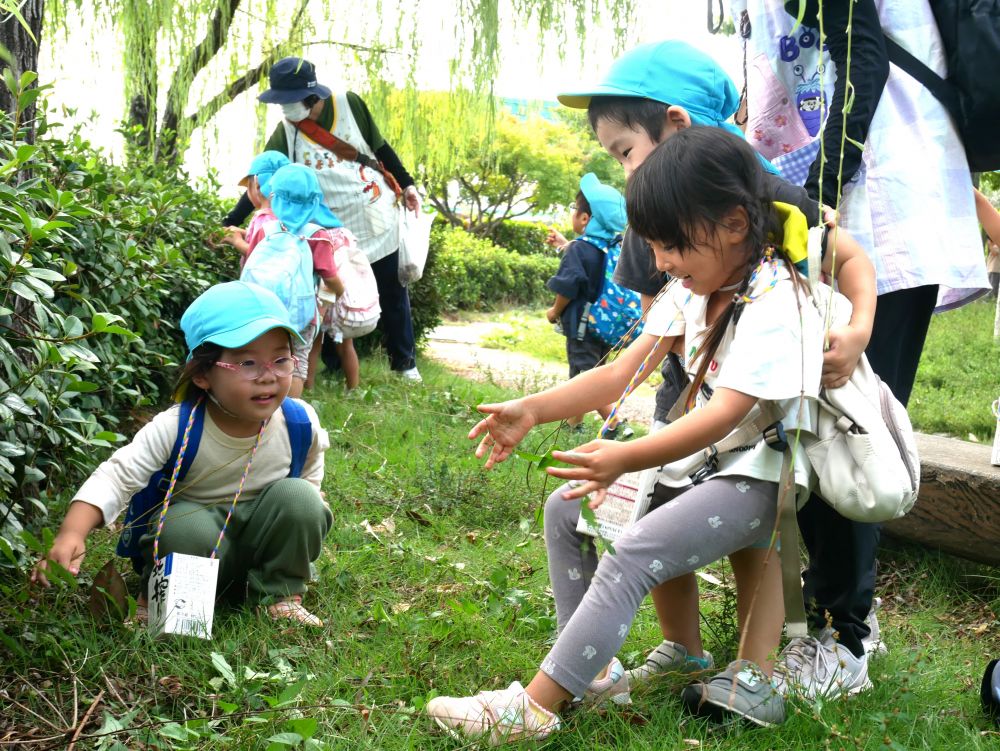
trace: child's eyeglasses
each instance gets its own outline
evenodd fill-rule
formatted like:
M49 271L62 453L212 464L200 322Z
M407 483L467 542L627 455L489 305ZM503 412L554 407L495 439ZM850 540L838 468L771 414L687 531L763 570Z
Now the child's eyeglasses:
M235 372L242 380L251 381L261 378L268 370L277 377L285 377L293 374L297 363L297 358L293 356L278 358L270 362L260 362L253 360L246 360L235 364L218 361L213 365Z

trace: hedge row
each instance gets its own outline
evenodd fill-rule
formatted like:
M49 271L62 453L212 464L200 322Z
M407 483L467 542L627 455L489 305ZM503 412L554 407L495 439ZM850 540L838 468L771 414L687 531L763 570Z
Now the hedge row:
M188 187L186 176L169 170L124 169L107 164L77 133L64 141L48 138L44 121L39 123L35 145L24 144L24 128L14 133L12 119L0 113L0 452L0 566L16 565L24 560L22 525L33 516L43 516L57 499L72 491L136 422L169 399L172 381L185 352L178 326L180 314L196 295L229 272L234 258L206 245L207 233L218 228L221 207L214 196Z
M96 466L143 419L166 404L185 348L178 323L184 308L209 285L231 278L236 270L234 253L214 245L224 207L214 194L191 187L185 174L167 167L122 167L111 165L76 132L63 141L50 136L40 120L34 145L24 143L26 131L0 112L0 567L23 565L28 556L23 529L43 521L50 508L66 498ZM425 277L411 288L415 332L419 338L439 322L441 310L490 309L509 304L540 304L551 298L544 285L559 264L555 255L519 255L457 229L436 227Z
M476 237L459 228L434 226L429 262L425 277L412 292L415 305L439 305L441 310L452 312L459 310L489 310L512 305L540 305L550 301L553 294L546 289L545 284L558 268L559 259L551 255L524 255L495 246L490 241Z

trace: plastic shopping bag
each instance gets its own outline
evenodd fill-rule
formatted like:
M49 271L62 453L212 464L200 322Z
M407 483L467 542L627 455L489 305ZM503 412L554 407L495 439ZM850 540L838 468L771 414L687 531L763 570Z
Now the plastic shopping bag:
M417 281L422 277L429 250L430 235L431 227L436 215L432 212L422 210L419 214L403 208L400 213L399 253L398 276L400 284L406 286Z

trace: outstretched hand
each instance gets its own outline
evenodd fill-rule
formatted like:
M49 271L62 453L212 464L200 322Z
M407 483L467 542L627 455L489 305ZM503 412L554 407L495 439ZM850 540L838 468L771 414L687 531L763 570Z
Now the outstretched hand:
M497 404L484 404L477 407L478 411L488 415L473 427L468 436L471 441L483 436L474 454L478 458L486 457L485 469L490 469L496 464L505 460L512 454L514 449L535 424L534 416L525 408L522 400L514 400Z
M548 467L546 471L552 476L578 483L576 487L563 494L564 500L572 500L591 495L590 507L595 508L603 502L606 489L627 469L626 458L628 447L615 441L596 439L568 452L552 451L552 458L574 466L568 467Z

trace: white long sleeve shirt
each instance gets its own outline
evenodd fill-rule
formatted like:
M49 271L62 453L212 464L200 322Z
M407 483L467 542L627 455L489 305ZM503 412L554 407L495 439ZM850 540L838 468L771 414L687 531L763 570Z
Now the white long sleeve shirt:
M74 496L74 500L88 503L100 509L106 525L114 520L127 505L134 494L145 487L154 473L163 467L168 460L178 432L179 405L175 405L156 416L136 434L131 443L117 450L109 459L102 463ZM206 409L203 432L197 453L183 482L178 482L174 495L185 500L209 504L230 502L236 492L256 437L233 437L222 432ZM291 460L291 446L283 412L278 408L266 427L243 490L241 501L253 500L268 485L287 476ZM319 489L323 478L325 450L329 447L329 439L314 409L301 400L313 427L313 438L301 476Z

